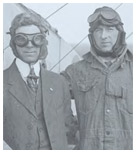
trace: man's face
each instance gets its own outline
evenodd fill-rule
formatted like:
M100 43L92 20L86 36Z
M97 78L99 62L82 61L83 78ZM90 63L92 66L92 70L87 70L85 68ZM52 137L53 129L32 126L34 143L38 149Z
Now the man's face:
M17 45L16 46L17 51L18 55L19 58L26 63L30 64L31 63L36 63L38 61L40 52L40 46L37 46L33 44L31 40L32 40L32 39L34 35L35 37L35 34L38 34L36 33L40 34L40 31L38 27L34 25L27 25L29 26L24 26L20 27L17 29L16 30L16 35L21 34L25 35L26 37L29 36L29 37L31 36L32 37L28 42L28 43L23 46ZM19 42L23 42L24 40L24 38L19 35L20 36L18 36L16 41ZM40 40L39 38L39 40L37 39L39 42Z
M117 29L115 28L117 27L112 27L101 25L99 25L95 30L93 34L94 38L96 44L98 49L102 51L104 53L108 52L112 52L112 49L116 42L118 37L118 33L119 33Z

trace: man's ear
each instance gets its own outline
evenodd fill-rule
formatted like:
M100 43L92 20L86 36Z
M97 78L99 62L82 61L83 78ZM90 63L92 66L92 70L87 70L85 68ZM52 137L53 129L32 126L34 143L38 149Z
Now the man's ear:
M46 58L48 54L48 50L47 45L48 41L46 41L41 47L39 58L40 59L46 59Z
M92 33L91 35L89 32L88 37L90 44L92 44Z

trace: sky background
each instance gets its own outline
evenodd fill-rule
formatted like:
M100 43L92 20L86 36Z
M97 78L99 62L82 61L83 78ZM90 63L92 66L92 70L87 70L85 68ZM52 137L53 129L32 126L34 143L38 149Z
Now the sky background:
M114 9L118 12L124 24L124 29L126 33L128 47L133 53L133 46L132 48L133 40L133 3L23 3L25 6L37 12L49 22L51 26L57 30L59 35L67 42L73 47L79 44L75 49L78 53L81 56L86 53L90 50L90 44L87 36L88 34L89 25L87 21L87 18L94 12L96 8L106 6L112 7ZM59 11L55 11L59 9Z
M128 36L133 30L133 4L131 3L66 3L22 3L27 7L32 9L43 16L45 18L47 18L47 20L51 25L53 27L57 29L58 30L58 34L65 40L70 43L77 43L84 38L88 34L88 30L89 26L87 20L88 16L93 13L96 8L104 6L108 6L113 8L114 9L120 14L122 21L124 24L124 28L126 32L126 36ZM62 7L63 5L64 7L54 14L48 18L47 17L54 12L59 8ZM127 41L130 43L132 42L132 35ZM85 39L83 43L88 43L88 39Z

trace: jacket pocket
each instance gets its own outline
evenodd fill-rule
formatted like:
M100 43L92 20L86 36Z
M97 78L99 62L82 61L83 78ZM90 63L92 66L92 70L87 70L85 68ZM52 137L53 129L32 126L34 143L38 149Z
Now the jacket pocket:
M133 108L132 104L133 106L132 101L127 101L127 99L121 98L120 97L117 101L117 103L118 109L119 109L125 113L129 114L129 115L133 114Z
M78 94L78 105L80 113L86 114L85 115L94 110L96 103L98 95L97 87L96 86L98 82L97 80L95 81L87 81L77 82Z
M109 88L111 89L107 91L107 94L113 96L114 96L115 99L117 104L118 110L120 110L124 112L125 113L129 114L133 114L133 105L132 107L133 103L131 99L130 101L128 97L128 92L130 91L126 90L128 89L122 86L113 86Z

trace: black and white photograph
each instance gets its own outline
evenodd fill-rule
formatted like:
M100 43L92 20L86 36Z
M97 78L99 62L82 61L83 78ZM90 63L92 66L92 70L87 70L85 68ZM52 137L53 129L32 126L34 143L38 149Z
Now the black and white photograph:
M53 3L49 2L35 3L30 2L28 3L7 3L3 1L3 95L3 113L2 111L3 119L3 150L134 150L133 135L133 122L134 124L133 109L133 15L134 5L131 1L127 3L91 3L91 1L86 3L58 2Z

